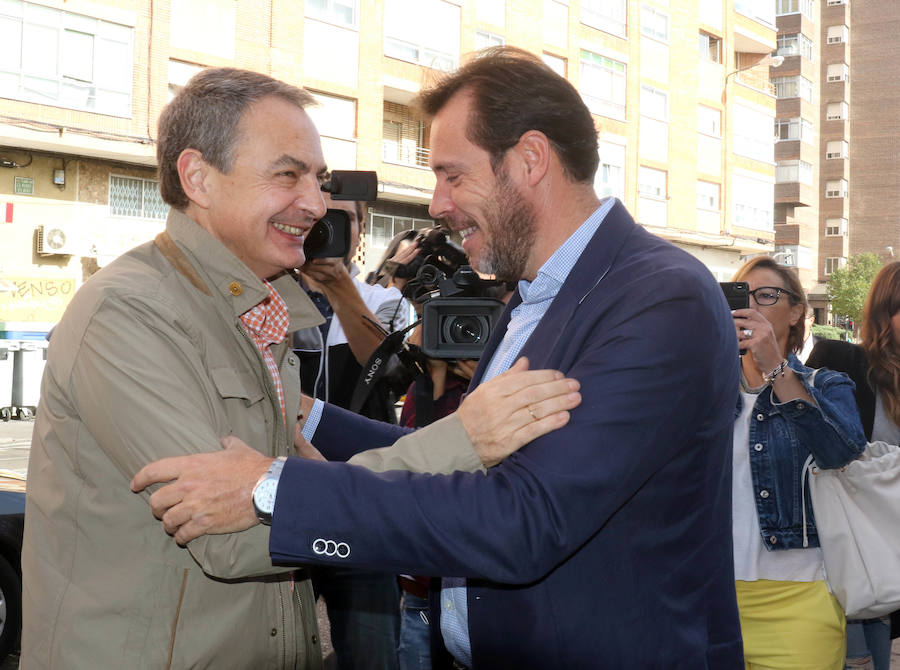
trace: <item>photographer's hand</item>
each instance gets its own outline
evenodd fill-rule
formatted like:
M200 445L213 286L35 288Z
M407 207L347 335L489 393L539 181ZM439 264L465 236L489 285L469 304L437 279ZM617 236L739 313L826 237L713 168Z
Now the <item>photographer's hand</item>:
M483 463L488 467L495 465L515 451L537 438L566 424L570 418L569 411L581 403L580 385L577 380L565 378L562 373L554 370L528 370L528 361L523 356L508 371L480 385L466 397L457 411L457 415Z
M304 279L309 287L324 294L341 324L353 355L360 365L364 365L384 339L383 335L371 322L378 323L378 319L366 305L341 258L311 259L301 269Z

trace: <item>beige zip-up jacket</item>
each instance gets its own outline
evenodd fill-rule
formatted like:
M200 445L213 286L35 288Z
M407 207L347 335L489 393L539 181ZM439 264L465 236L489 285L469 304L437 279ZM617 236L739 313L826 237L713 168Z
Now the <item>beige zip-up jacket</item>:
M269 295L263 283L225 247L185 215L173 210L167 222L167 236L133 249L93 276L79 291L52 335L30 455L24 544L22 554L24 615L21 668L219 668L320 668L321 660L312 590L302 571L293 574L270 564L267 527L260 525L241 533L201 537L181 548L170 538L148 508L148 492L136 496L129 489L130 478L142 467L157 458L219 450L221 438L232 433L270 457L291 454L300 389L297 361L286 343L272 350L281 368L288 422L285 427L274 386L259 352L241 327L238 316ZM320 323L320 314L291 277L273 282L291 312L291 331Z

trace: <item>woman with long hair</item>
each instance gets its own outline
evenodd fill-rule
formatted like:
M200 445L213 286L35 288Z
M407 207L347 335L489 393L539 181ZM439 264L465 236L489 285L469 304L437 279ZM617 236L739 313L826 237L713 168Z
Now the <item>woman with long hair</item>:
M827 368L847 373L856 385L855 396L865 435L869 441L879 440L900 445L900 261L895 261L883 267L874 280L864 306L860 345L834 340L823 340L816 344L807 361L808 366ZM846 667L872 667L876 670L890 670L891 636L890 618L884 617L877 619L848 621Z
M733 534L736 587L747 670L804 669L841 670L845 655L845 621L842 609L824 582L824 566L809 495L802 494L803 464L811 453L820 468L839 468L859 456L866 443L855 406L851 383L846 375L828 370L816 371L802 365L795 354L802 347L808 303L796 274L767 257L755 257L742 266L733 279L749 283L751 307L733 311L741 358L741 386L733 436Z

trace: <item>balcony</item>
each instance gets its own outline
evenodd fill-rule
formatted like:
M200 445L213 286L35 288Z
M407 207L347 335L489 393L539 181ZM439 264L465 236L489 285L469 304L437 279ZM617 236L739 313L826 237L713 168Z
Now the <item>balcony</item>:
M407 141L400 142L385 138L382 141L382 161L391 164L429 169L428 161L430 156L430 149Z

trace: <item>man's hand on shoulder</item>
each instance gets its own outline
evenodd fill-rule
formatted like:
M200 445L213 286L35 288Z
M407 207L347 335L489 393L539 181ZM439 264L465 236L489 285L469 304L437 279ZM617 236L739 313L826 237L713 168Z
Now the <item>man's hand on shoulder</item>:
M151 495L149 500L154 516L162 520L164 528L181 546L203 534L222 534L246 530L259 522L253 507L251 496L253 488L259 479L271 466L273 459L253 449L236 437L228 436L222 439L223 451L160 459L146 466L137 473L131 483L131 489L137 494L153 484L166 483Z

